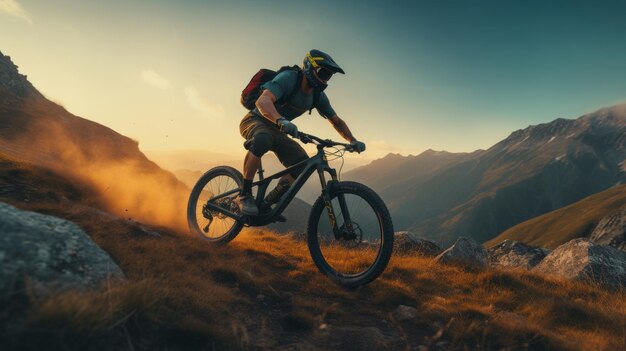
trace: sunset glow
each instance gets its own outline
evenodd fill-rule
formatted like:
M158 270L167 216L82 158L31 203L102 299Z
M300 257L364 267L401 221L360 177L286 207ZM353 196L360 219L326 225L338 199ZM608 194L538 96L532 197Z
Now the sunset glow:
M370 145L361 159L379 158L390 152L414 155L424 150L470 151L491 146L513 130L560 117L570 118L623 100L626 95L626 51L621 43L626 34L623 3L614 3L598 8L590 4L565 2L510 3L494 2L480 10L467 1L444 5L437 2L386 2L370 1L357 5L318 2L316 7L303 12L301 3L285 1L261 2L169 1L113 1L94 3L67 0L60 2L0 0L0 50L11 57L39 90L74 114L103 124L139 141L142 151L201 150L224 153L239 157L243 154L238 125L246 111L239 103L240 92L256 69L300 63L305 52L313 47L328 51L346 69L347 75L333 78L327 91L334 109L347 121L356 136ZM315 114L297 118L299 129L327 137L339 139L332 126Z

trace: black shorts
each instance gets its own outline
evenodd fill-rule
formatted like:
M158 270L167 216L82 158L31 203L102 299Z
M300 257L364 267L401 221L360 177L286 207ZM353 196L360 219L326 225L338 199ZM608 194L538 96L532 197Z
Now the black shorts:
M240 133L246 140L250 140L261 133L271 136L271 145L269 149L274 152L282 164L286 167L291 166L308 158L307 154L301 145L284 133L280 131L279 127L266 120L266 119L250 112L242 120L240 124Z

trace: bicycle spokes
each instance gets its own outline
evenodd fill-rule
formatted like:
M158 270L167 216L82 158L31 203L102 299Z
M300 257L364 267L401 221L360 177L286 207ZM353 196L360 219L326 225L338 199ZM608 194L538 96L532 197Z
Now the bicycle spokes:
M210 202L216 206L209 206L209 200L218 195L238 188L237 183L231 178L227 176L217 176L209 181L202 190L198 198L196 216L199 226L206 236L210 238L218 237L229 231L235 224L235 220L215 208L220 208L231 212L238 213L239 209L235 199L236 194L219 198Z
M335 219L330 215L322 215L319 220L318 227L318 235L319 245L326 262L337 272L346 275L353 275L361 273L371 267L378 256L382 239L381 225L375 211L363 198L352 194L342 194L343 201L337 197L330 201L331 211L327 208L327 213L336 213ZM343 207L339 202L345 202Z

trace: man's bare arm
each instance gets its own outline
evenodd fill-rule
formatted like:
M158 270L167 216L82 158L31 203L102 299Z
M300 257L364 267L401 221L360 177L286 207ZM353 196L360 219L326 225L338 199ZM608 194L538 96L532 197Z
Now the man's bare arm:
M343 138L352 143L356 141L356 139L352 134L349 128L345 122L335 114L335 115L330 118L329 120L330 122L337 131Z
M256 106L261 114L267 119L276 124L277 120L281 117L274 105L277 99L273 93L266 89L262 93L260 97L256 100Z

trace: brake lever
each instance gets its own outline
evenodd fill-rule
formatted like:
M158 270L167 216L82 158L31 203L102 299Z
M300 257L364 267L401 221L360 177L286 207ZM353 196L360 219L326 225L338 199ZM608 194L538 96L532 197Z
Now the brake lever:
M312 139L307 136L308 135L301 134L299 137L299 138L303 143L308 144L306 143L311 143L313 142Z
M346 151L350 152L351 153L355 152L359 153L354 149L354 146L349 144L346 144L345 147Z

